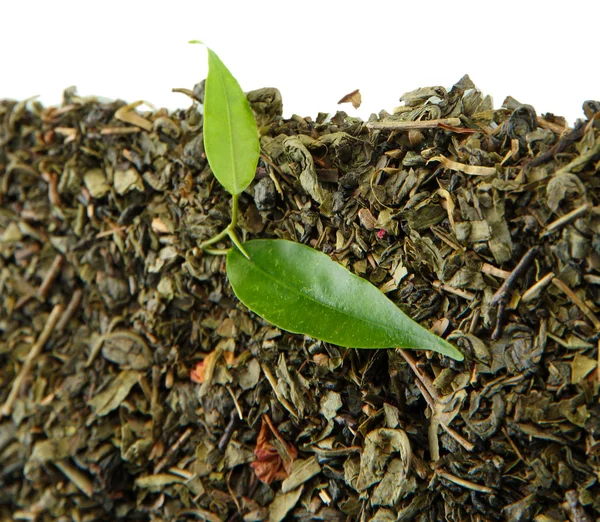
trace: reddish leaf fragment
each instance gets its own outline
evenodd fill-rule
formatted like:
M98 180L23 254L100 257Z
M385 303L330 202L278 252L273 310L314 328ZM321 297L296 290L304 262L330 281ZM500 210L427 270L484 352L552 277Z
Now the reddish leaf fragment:
M205 362L200 360L196 365L190 372L190 378L192 382L197 383L203 383L205 379Z
M235 363L235 354L230 351L222 351L221 349L217 349L206 355L204 359L198 362L190 372L190 378L192 382L203 384L207 380L211 379L216 365L220 358L222 357L226 365L230 366Z
M212 377L212 372L214 369L214 365L216 361L221 352L220 350L214 350L214 351L206 355L204 359L198 362L194 368L190 372L190 378L192 382L199 383L204 383L209 375L209 373Z
M291 471L291 466L297 455L297 451L295 447L284 440L272 423L270 419L267 415L263 415L261 429L258 436L255 450L256 460L251 463L258 479L265 484L270 484L274 481L279 480L283 480L288 477Z

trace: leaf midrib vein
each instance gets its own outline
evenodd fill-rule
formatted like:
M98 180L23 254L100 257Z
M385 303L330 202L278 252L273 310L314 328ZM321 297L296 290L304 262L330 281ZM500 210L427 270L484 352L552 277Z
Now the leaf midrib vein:
M228 140L229 148L230 161L232 172L231 172L233 181L234 191L236 194L238 191L238 186L237 171L235 163L235 157L234 150L235 152L234 140L233 125L229 103L228 93L221 68L217 70L219 81L220 81L225 98L225 102L227 121L230 140Z

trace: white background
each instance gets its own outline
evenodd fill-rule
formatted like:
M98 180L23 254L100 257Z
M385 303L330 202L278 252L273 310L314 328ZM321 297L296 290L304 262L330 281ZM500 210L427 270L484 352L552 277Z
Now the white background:
M186 43L191 39L201 39L216 51L246 91L270 85L281 89L285 115L313 116L340 108L363 118L381 109L392 110L401 94L419 87L434 85L451 86L466 72L483 92L492 95L497 108L508 94L535 107L539 113L550 112L565 116L571 124L582 115L581 104L586 99L600 99L600 41L599 36L600 2L596 1L445 1L430 0L390 1L279 0L275 1L176 0L166 1L105 0L98 2L3 0L0 4L0 98L22 99L38 94L44 104L59 104L65 87L76 85L81 96L97 95L129 101L147 100L157 107L184 108L190 104L186 96L170 92L173 87L191 87L206 75L206 55L203 47ZM348 104L339 107L336 103L345 93L360 88L364 104L356 111Z

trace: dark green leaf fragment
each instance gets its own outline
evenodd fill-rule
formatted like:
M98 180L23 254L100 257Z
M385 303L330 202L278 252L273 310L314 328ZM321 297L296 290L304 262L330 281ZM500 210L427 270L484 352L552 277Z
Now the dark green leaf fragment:
M324 254L305 245L283 240L253 240L243 244L249 255L249 260L237 248L232 248L227 255L227 273L236 295L247 307L276 326L293 333L300 333L345 347L362 348L386 348L397 347L428 350L432 350L457 360L463 360L463 356L458 349L413 321L380 291L367 281L353 274Z

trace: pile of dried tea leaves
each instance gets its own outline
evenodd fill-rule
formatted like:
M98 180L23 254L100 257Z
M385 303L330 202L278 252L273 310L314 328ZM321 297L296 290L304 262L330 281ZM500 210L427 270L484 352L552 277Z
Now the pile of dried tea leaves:
M225 277L224 257L201 253L197 245L229 224L229 199L209 171L203 149L202 85L180 91L193 99L189 110L143 112L134 104L81 97L68 88L62 106L46 108L34 100L0 101L0 519L41 521L152 520L260 521L305 520L344 521L594 521L600 517L600 422L598 352L600 330L600 102L584 103L585 118L569 129L564 120L508 98L499 110L465 77L451 88L420 88L401 97L402 107L363 122L342 112L330 117L283 119L281 96L275 88L248 93L260 129L262 150L255 183L240 197L242 238L277 237L309 244L375 284L412 317L458 346L466 355L460 363L421 351L344 349L280 330L264 322L237 301Z

